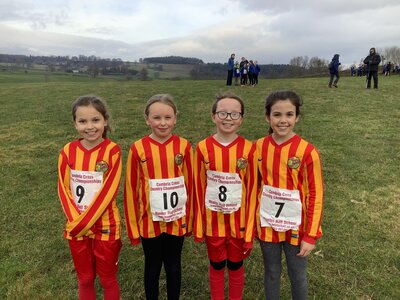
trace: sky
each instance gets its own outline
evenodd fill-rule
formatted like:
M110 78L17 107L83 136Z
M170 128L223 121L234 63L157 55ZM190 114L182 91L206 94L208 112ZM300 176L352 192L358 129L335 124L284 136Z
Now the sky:
M378 51L390 47L400 47L400 0L338 0L334 1L320 0L216 0L212 1L184 0L12 0L0 0L0 53L7 54L73 56L81 54L88 56L92 55L103 58L120 58L126 61L137 61L141 58L160 56L181 56L198 58L207 63L226 63L231 53L236 53L236 59L243 57L257 61L261 64L288 64L291 58L298 56L317 57L330 60L336 53L340 54L340 60L344 65L357 64L368 55L370 47L376 47Z

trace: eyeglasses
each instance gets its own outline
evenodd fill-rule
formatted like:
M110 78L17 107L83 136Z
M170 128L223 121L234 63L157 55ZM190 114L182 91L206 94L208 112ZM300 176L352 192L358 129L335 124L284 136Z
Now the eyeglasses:
M220 111L215 113L221 120L225 120L228 116L229 115L232 120L238 120L242 115L242 113L238 112L231 112L229 113L224 111Z

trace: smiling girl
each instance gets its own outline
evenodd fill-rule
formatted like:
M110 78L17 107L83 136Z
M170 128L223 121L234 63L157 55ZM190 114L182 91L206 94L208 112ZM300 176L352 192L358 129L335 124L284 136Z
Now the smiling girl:
M244 285L244 270L243 261L249 255L253 239L254 214L248 213L255 210L256 186L256 181L250 179L250 162L254 153L254 147L251 141L247 140L238 134L238 130L243 121L244 111L244 104L242 99L232 93L226 93L217 96L212 108L211 118L216 127L216 133L199 142L196 148L195 157L195 173L196 199L194 229L195 241L201 242L205 238L209 261L209 279L211 299L224 299L224 279L225 269L228 268L229 299L241 299Z
M132 245L142 242L145 259L144 274L144 280L146 299L158 299L160 272L163 264L166 274L168 299L179 299L181 282L181 254L185 235L189 235L192 230L192 212L193 174L192 167L193 151L190 143L184 138L174 135L173 131L177 118L177 108L171 96L166 94L152 96L147 102L144 113L146 123L151 129L150 135L146 136L132 144L128 156L126 171L125 192L125 214L127 222L127 232Z
M118 256L121 248L120 233L120 217L116 202L116 198L121 176L121 152L119 146L107 138L107 134L110 130L110 117L105 104L101 99L95 96L81 96L72 104L72 114L75 127L81 138L66 144L59 155L58 166L58 194L67 220L64 235L68 241L79 283L79 299L96 300L95 278L98 273L104 292L104 299L120 299L120 292L116 275L118 268Z
M256 155L260 180L256 212L257 236L259 240L264 260L264 275L265 295L267 299L279 299L281 274L282 268L281 262L282 250L285 254L293 299L307 299L307 276L306 272L307 258L315 247L316 242L322 235L321 227L323 204L323 181L320 157L317 149L294 132L294 128L299 119L301 99L297 94L291 91L278 91L272 93L267 97L265 105L265 118L270 127L269 135L256 141Z

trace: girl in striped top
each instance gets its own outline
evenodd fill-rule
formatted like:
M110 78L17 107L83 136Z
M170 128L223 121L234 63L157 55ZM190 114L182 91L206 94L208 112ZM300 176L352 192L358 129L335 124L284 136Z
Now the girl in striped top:
M209 268L209 279L211 299L224 299L224 274L227 267L229 287L228 291L229 299L241 299L244 285L244 271L243 260L249 255L253 240L256 196L256 180L249 175L255 173L253 164L249 163L253 157L255 148L251 141L239 136L237 132L243 120L244 110L244 104L241 98L231 93L227 93L217 96L212 108L212 119L216 126L216 133L199 142L196 148L194 173L196 190L196 198L194 231L195 241L201 241L205 239L210 263Z
M267 299L279 299L280 290L281 264L282 250L285 254L293 299L307 299L307 278L306 274L307 258L315 247L316 242L322 235L321 225L323 205L323 181L320 155L314 146L303 139L292 130L299 119L301 100L297 94L291 91L279 91L271 93L267 98L265 106L265 117L270 126L270 134L256 141L256 155L260 181L257 202L256 216L257 236L259 240L264 260L264 276L265 294Z
M120 292L116 275L118 268L118 256L121 248L120 231L120 217L116 202L116 198L121 176L121 152L119 146L107 138L107 132L110 131L109 116L105 103L99 98L95 96L81 96L72 104L72 114L75 127L79 134L80 138L65 145L59 156L58 165L58 194L67 220L64 235L68 241L78 279L79 289L79 299L96 300L96 292L94 282L97 273L104 291L104 299L120 299Z
M177 109L170 95L162 94L151 97L148 101L144 111L146 123L152 130L151 134L140 139L132 144L128 156L126 171L124 206L128 236L133 246L142 241L145 259L144 274L145 293L147 299L158 299L160 270L163 264L166 272L168 299L179 299L181 282L181 254L185 235L190 235L192 230L193 172L192 168L193 152L192 146L187 140L172 133L177 119Z

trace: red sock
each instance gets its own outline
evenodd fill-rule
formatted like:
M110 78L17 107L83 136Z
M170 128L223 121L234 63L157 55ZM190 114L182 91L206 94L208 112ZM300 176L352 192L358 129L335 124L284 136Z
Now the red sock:
M228 269L229 288L228 297L229 295L229 300L241 300L242 298L243 291L244 285L244 267L242 266L237 270L233 271Z
M214 269L210 264L209 269L209 277L210 289L211 299L214 300L224 300L224 274L225 268L218 270Z
M79 299L82 300L96 300L96 292L94 284L94 280L90 280L92 279L88 280L80 280L78 284L79 288L78 289L79 295Z
M104 300L119 300L120 298L120 291L118 283L116 277L112 278L100 278L100 282L103 288L104 296Z

